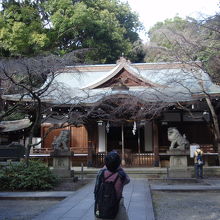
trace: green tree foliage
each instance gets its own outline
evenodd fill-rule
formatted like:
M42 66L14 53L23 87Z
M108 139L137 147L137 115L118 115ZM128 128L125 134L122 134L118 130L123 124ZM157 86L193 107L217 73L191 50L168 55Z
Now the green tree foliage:
M122 3L117 0L84 0L80 1L66 0L25 0L21 1L15 0L5 0L3 6L0 16L0 46L3 56L10 55L31 55L49 50L51 52L62 55L75 50L86 49L87 53L83 56L83 62L92 63L110 63L115 62L122 53L126 56L133 59L133 61L138 61L139 54L131 56L132 52L133 43L140 39L137 33L142 27L139 21L137 14L133 13L127 3Z
M202 40L201 38L202 43L200 43L200 44L202 48L199 52L198 57L199 60L202 61L206 70L212 77L215 81L220 82L220 14L216 14L216 15L198 23L199 27L200 25L202 29Z
M42 52L45 48L49 40L45 32L41 18L36 7L32 4L31 0L21 1L10 0L3 2L3 9L0 14L0 46L1 56L8 56L33 55Z
M78 1L64 0L58 1L48 0L45 6L50 16L52 27L53 38L52 41L55 42L59 52L65 53L77 49L84 48L88 48L89 50L85 58L86 62L113 63L123 52L126 56L131 52L133 43L139 39L137 33L138 29L141 27L136 14L132 13L128 5L115 0L98 0L90 1L86 0L82 1Z

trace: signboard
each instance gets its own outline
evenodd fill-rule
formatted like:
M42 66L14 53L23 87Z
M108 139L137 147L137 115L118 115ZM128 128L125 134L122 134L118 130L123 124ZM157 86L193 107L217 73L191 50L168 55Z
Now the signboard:
M180 122L181 120L181 114L178 112L165 112L164 114L163 112L163 117L162 121L169 121Z
M190 144L190 158L193 158L194 157L194 153L198 147L200 145L196 144L192 144L191 146Z

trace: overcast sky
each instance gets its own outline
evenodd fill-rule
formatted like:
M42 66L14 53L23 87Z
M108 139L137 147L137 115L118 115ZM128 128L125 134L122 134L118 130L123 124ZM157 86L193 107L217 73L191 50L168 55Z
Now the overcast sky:
M183 18L187 16L191 16L192 17L197 18L202 15L211 16L209 15L214 15L215 13L220 11L219 4L220 0L123 0L121 1L128 2L134 12L135 10L139 15L141 22L144 24L146 31L151 27L157 22L159 21L163 21L168 18L172 18L177 15L178 15ZM144 38L143 34L142 34L141 38Z

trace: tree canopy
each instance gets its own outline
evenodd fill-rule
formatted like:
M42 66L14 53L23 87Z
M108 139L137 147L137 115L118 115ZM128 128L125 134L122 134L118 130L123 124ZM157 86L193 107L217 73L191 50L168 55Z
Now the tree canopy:
M25 55L33 55L43 50L48 43L49 39L43 27L43 24L40 15L34 5L27 1L21 3L11 0L7 1L3 1L3 8L0 14L0 42L1 56L7 56L14 55L12 56Z
M163 22L158 23L150 29L149 33L150 43L147 49L147 56L145 57L145 61L150 62L155 62L178 61L182 62L197 61L201 61L204 69L207 72L212 76L215 81L216 78L219 82L220 65L219 67L220 49L220 15L216 14L215 16L210 17L203 20L196 20L191 18L183 19L179 17L176 17L172 19L168 19Z
M140 40L137 32L142 28L141 24L136 13L132 12L131 9L127 3L122 3L118 0L65 0L25 0L21 1L15 0L4 0L0 15L0 46L1 56L32 56L44 52L51 52L55 54L62 55L75 50L83 49L87 49L87 53L77 57L82 58L82 62L93 63L110 63L115 62L122 53L126 56L133 59L136 63L140 58L139 54L132 56L132 46L136 41Z

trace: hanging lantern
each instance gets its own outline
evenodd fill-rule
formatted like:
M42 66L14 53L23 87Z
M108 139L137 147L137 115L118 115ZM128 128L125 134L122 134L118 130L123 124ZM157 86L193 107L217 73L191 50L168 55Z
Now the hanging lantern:
M103 125L103 121L101 120L99 120L98 122L97 120L98 126L102 126Z

